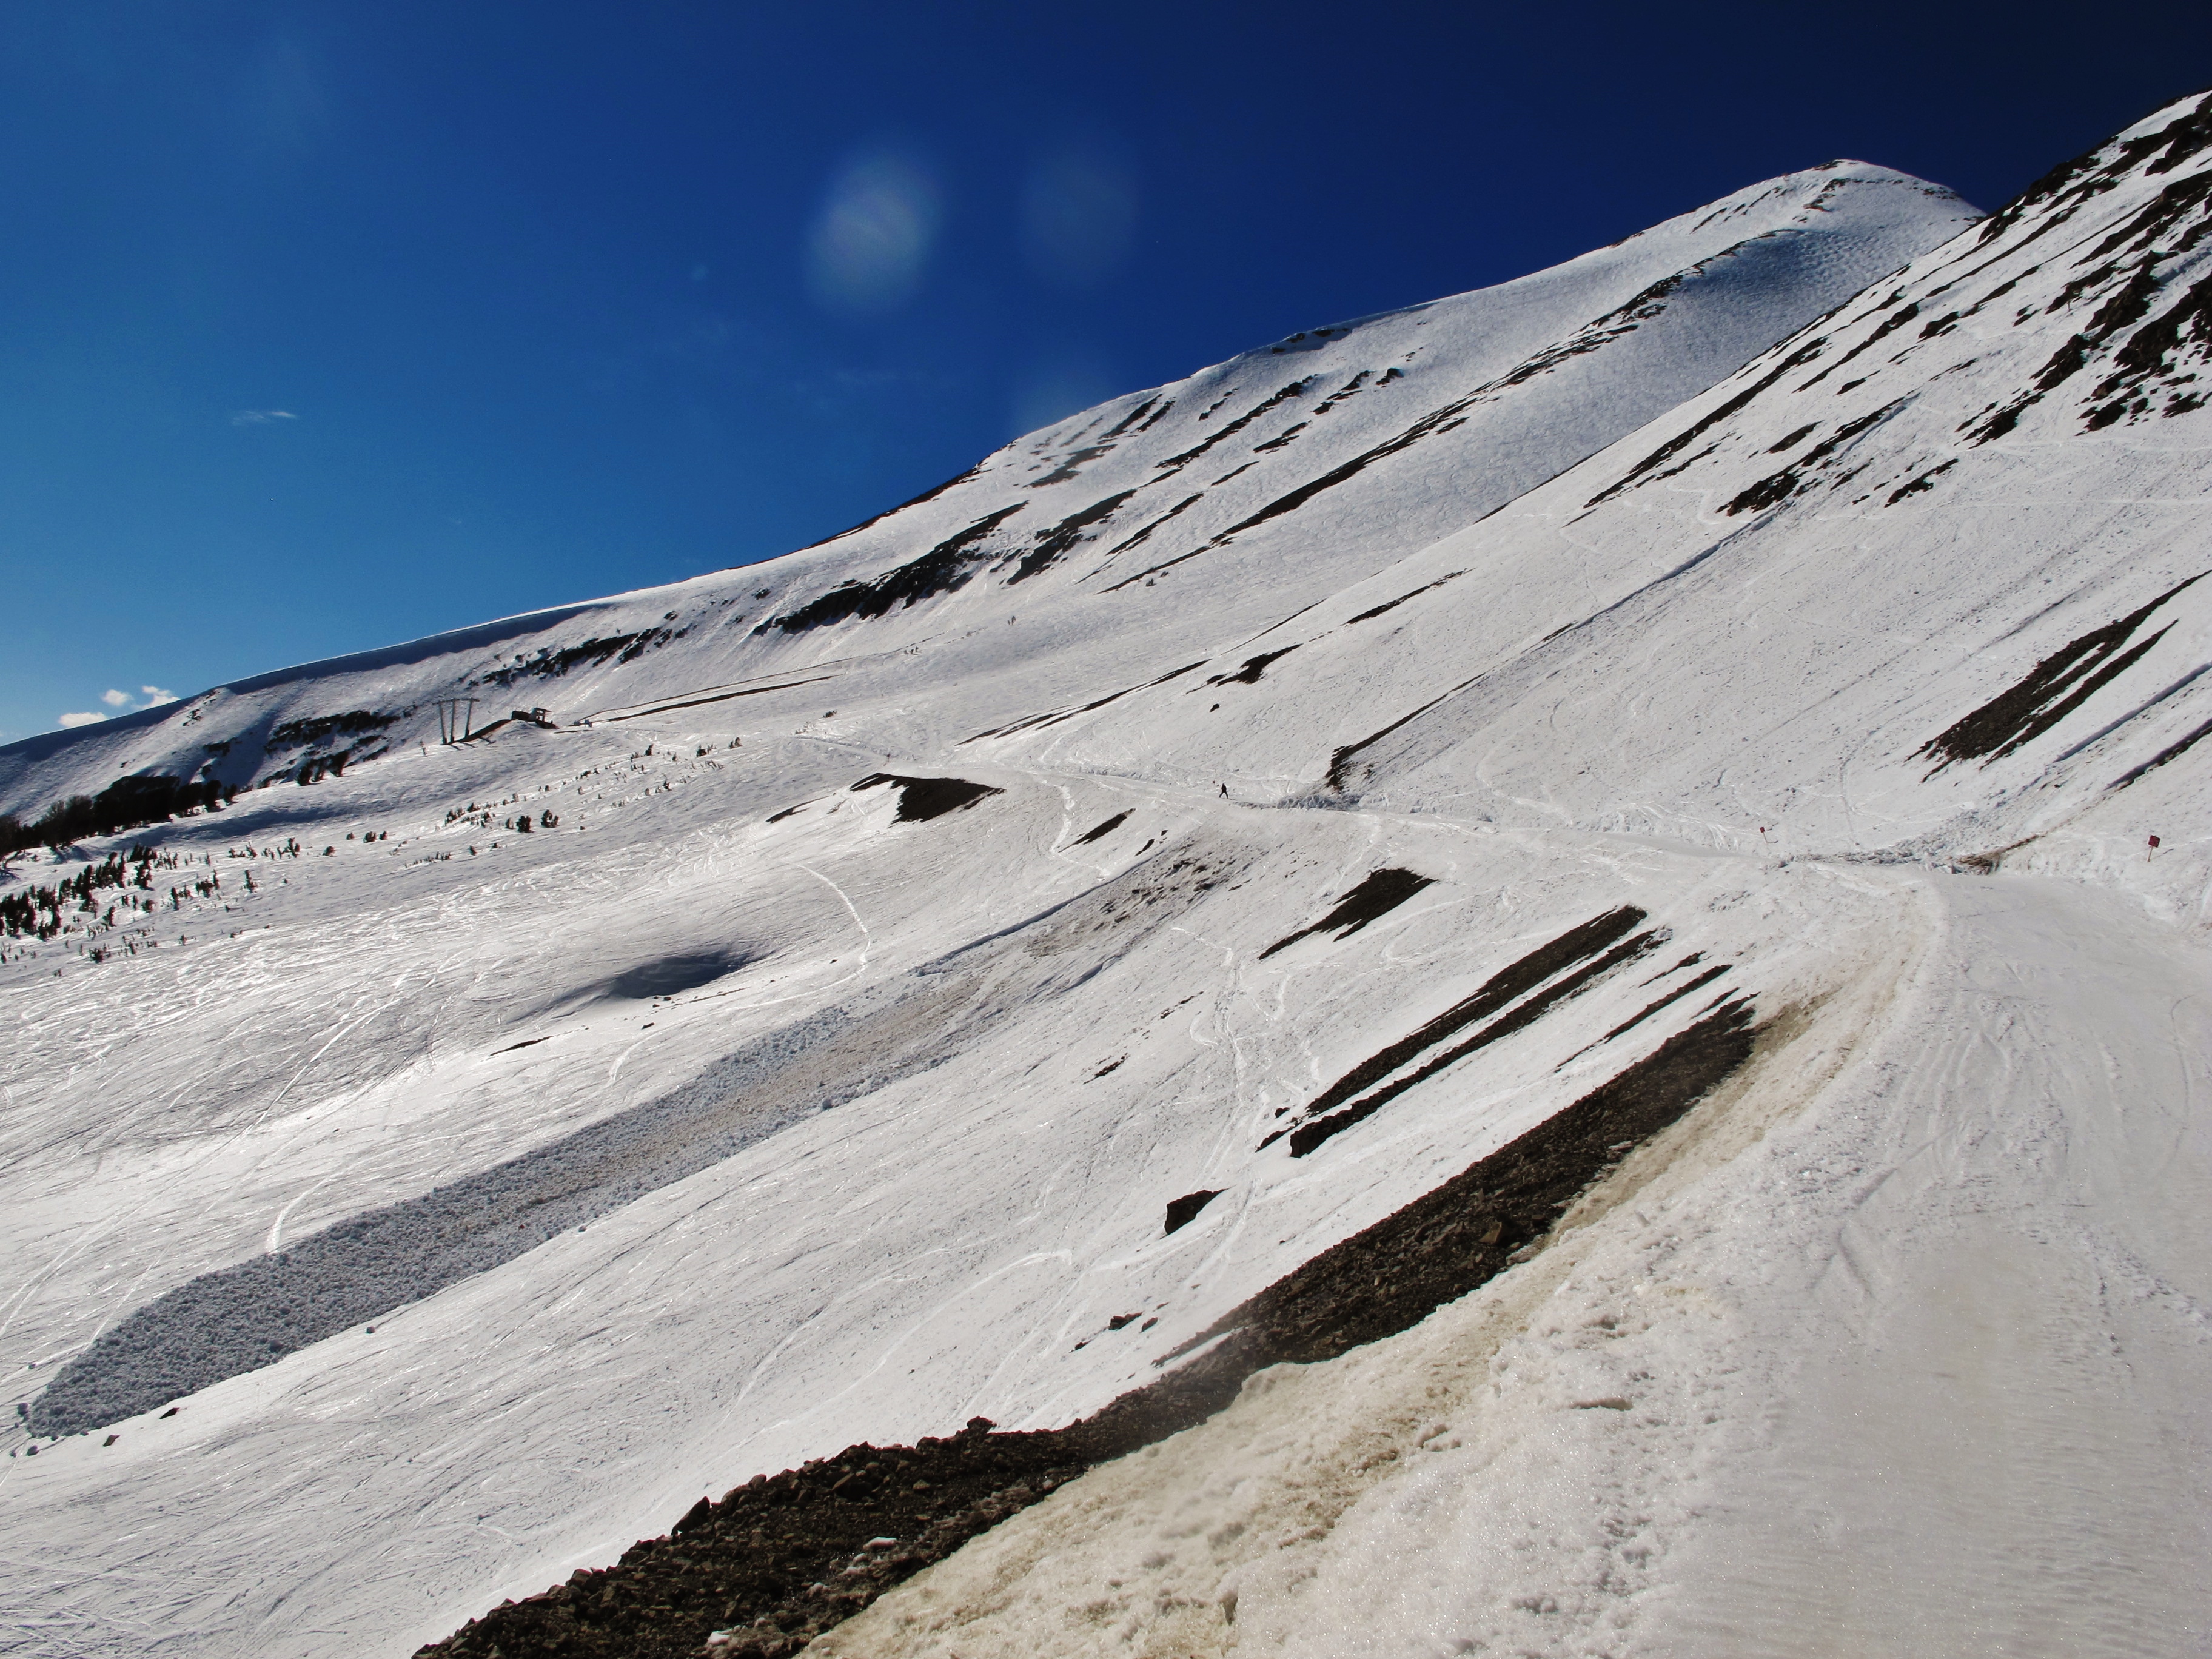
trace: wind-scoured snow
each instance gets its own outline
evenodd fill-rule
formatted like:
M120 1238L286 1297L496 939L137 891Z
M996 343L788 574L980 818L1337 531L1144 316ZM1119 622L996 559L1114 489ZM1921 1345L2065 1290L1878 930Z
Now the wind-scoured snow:
M1024 439L929 496L788 559L223 687L157 712L0 750L0 804L24 817L139 770L241 787L234 805L17 863L2 894L51 884L136 838L147 875L52 911L58 934L9 939L0 1358L17 1376L0 1580L10 1652L396 1654L664 1531L700 1497L857 1442L1066 1424L1158 1377L1249 1298L1620 1075L1720 1006L1757 1011L1753 1061L1569 1208L1552 1243L1418 1328L1322 1364L1262 1371L1218 1418L1068 1485L818 1640L831 1653L2176 1651L2202 1645L2212 1173L2197 1077L2208 1017L2203 821L2212 550L2203 517L2207 119L2186 100L1984 219L1939 187L1853 162L1787 176L1520 283L1291 338ZM437 701L459 696L493 733L441 745Z

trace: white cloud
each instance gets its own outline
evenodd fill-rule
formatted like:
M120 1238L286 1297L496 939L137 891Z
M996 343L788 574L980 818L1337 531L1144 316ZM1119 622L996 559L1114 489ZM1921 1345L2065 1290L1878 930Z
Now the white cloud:
M121 689L111 688L101 694L100 700L108 708L121 713L134 713L176 702L179 700L173 692L155 684L141 684L138 689L138 698ZM106 714L92 711L64 713L58 719L62 727L76 727L102 722L110 717Z
M241 410L234 412L231 417L231 424L240 427L266 424L279 421L293 421L300 418L293 412L283 410Z

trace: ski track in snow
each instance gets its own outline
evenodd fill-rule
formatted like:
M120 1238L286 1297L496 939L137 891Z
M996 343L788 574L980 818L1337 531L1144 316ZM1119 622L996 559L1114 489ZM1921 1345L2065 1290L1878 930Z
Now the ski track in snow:
M2197 1650L2209 1633L2196 1571L2212 1499L2212 1404L2201 1391L2211 1279L2195 1218L2212 1193L2212 1139L2200 1083L2212 1002L2202 962L2085 896L2039 884L1905 878L1889 884L1906 929L1744 1081L1621 1171L1546 1255L1407 1333L1327 1364L1263 1371L1222 1417L1069 1486L816 1643L832 1656L1182 1654L1727 1653L2158 1654Z

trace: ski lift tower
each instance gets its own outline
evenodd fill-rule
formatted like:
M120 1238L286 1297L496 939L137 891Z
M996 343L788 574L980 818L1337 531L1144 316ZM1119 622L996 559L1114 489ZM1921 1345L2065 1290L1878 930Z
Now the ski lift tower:
M441 745L451 745L465 740L471 735L473 710L478 699L454 697L437 700L441 725Z

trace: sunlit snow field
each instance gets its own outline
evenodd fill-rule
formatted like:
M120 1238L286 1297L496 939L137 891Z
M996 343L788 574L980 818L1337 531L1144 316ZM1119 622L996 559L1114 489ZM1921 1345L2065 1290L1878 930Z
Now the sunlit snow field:
M240 786L233 805L14 865L17 891L143 840L162 861L50 939L8 939L0 1352L21 1404L0 1470L0 1646L27 1656L399 1653L662 1531L697 1498L858 1442L1063 1424L1107 1404L1239 1303L1557 1113L1733 995L1755 1005L1762 1036L1746 1068L1566 1212L1553 1243L1417 1328L1322 1364L1264 1370L1218 1418L1071 1484L817 1641L830 1653L2169 1653L2202 1649L2211 1429L2204 810L2212 621L2196 334L2136 348L2207 270L2191 103L2124 133L2081 176L1991 222L1936 186L1856 162L1790 175L1520 283L1298 336L1024 438L932 497L778 562L291 671L0 752L0 804L23 811L146 769ZM1283 1137L1327 1087L1547 940L1626 906L1649 946L1316 1146ZM1382 870L1426 880L1365 926L1297 935ZM443 745L436 699L551 712ZM288 749L280 723L352 711L383 724ZM929 814L908 779L981 787Z

